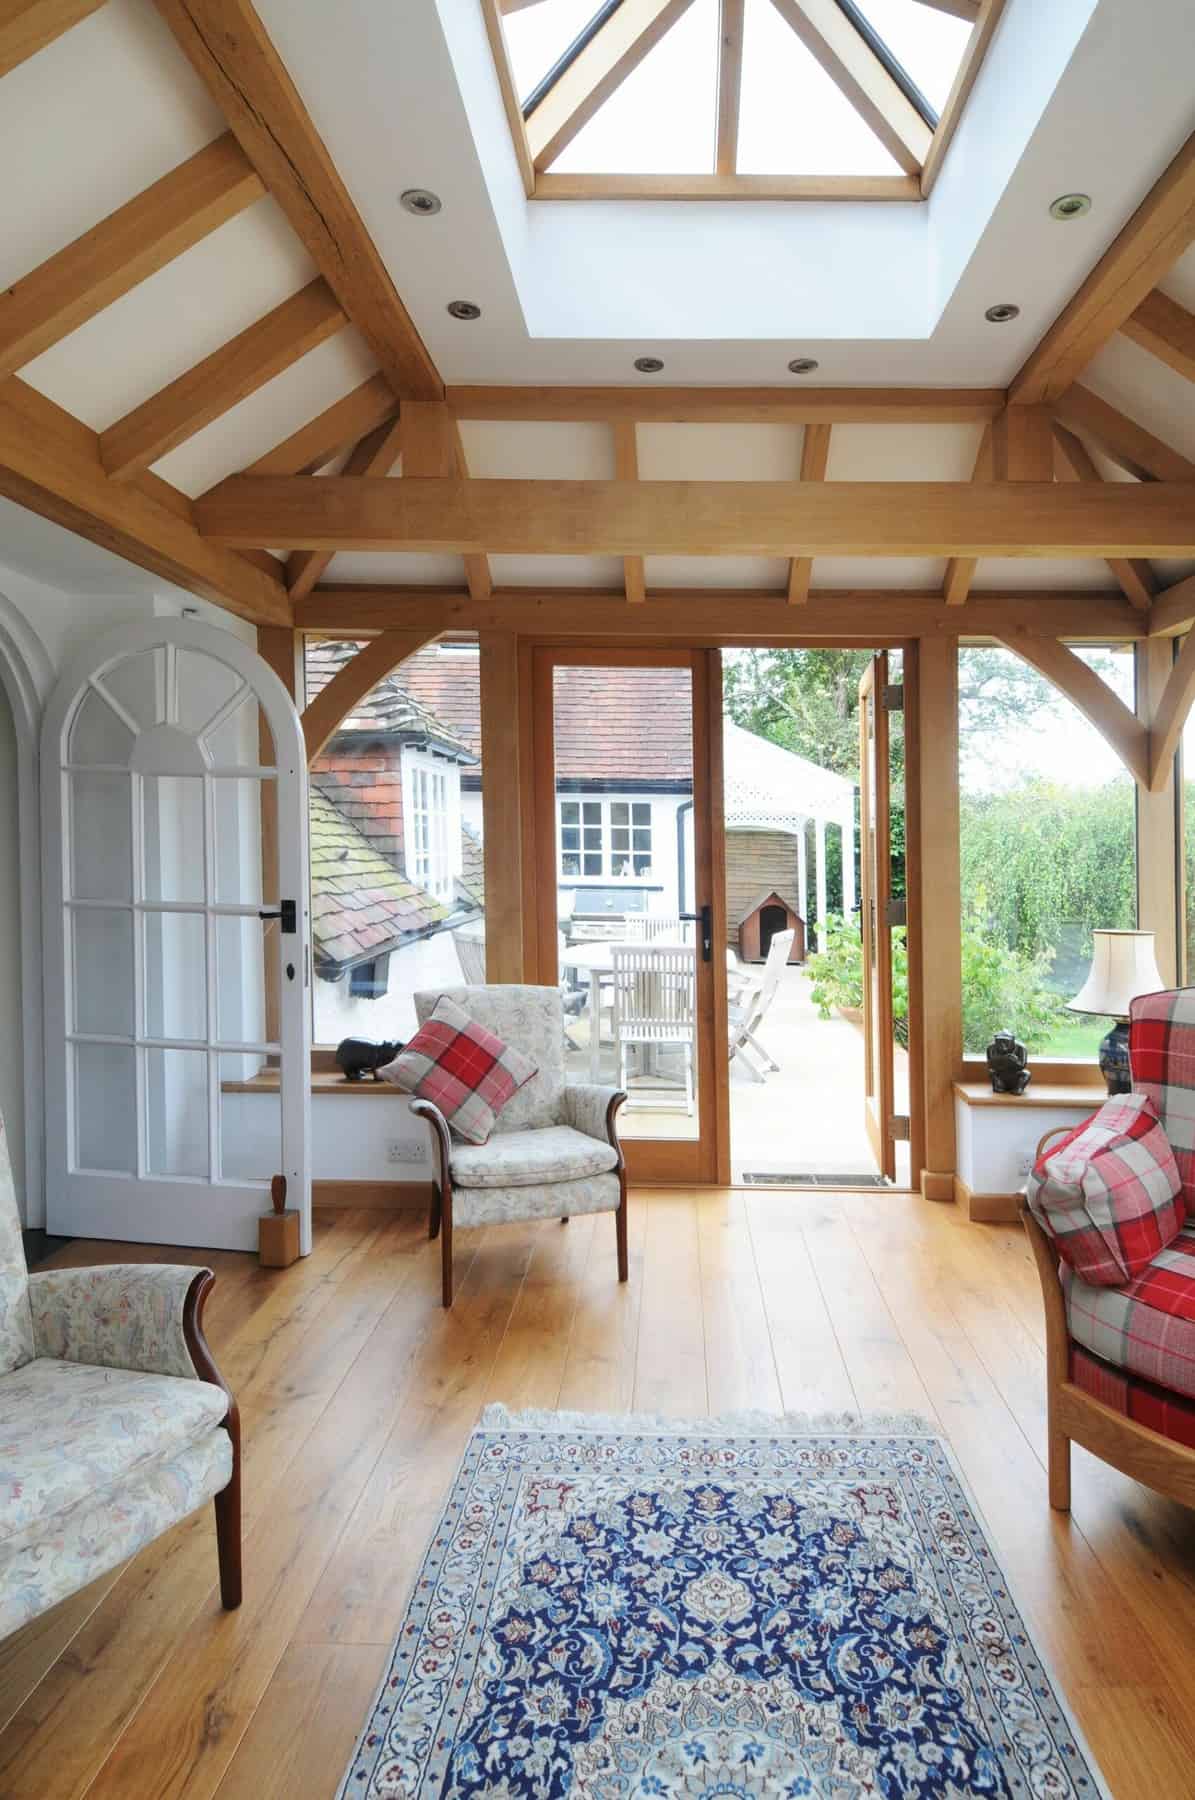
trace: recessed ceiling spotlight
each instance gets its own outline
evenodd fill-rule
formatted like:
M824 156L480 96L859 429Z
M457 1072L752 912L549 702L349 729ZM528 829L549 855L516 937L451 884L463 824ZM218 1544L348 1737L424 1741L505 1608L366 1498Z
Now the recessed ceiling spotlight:
M400 203L403 208L414 215L424 217L435 215L441 211L442 203L439 197L431 191L421 188L409 188L400 194Z
M1061 195L1051 203L1048 209L1051 217L1060 221L1067 221L1084 215L1090 212L1092 203L1089 195L1077 192Z
M656 356L643 356L634 359L634 367L638 372L646 374L654 374L664 371L664 361Z
M1014 321L1020 314L1020 309L1018 305L1011 303L999 303L986 309L984 317L987 321L995 323L1004 323Z
M481 307L474 302L462 300L454 300L448 304L446 309L450 316L457 320L464 321L473 321L479 319L481 315Z
M798 357L789 361L787 365L789 372L798 375L803 375L811 373L817 370L819 366L818 360L810 357Z

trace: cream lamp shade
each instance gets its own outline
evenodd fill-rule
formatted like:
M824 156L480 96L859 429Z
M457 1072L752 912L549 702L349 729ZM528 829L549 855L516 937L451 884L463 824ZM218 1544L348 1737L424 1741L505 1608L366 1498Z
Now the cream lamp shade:
M1150 931L1096 929L1093 933L1093 959L1088 977L1080 992L1067 1004L1070 1011L1126 1019L1133 998L1163 989L1165 985L1158 969L1155 956L1155 934Z

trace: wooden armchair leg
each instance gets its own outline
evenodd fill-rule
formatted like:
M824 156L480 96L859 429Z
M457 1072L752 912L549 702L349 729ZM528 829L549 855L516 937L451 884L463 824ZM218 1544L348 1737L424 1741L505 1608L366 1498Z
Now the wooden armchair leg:
M429 1211L429 1225L428 1234L429 1240L434 1240L440 1231L442 1214L441 1188L438 1182L432 1182Z
M1049 1503L1053 1509L1069 1513L1071 1504L1071 1439L1051 1421L1048 1431L1048 1481Z
M453 1301L453 1240L451 1210L444 1208L441 1224L442 1284L442 1306L446 1309L451 1308Z
M229 1483L214 1499L221 1602L226 1611L240 1607L242 1599L241 1453L239 1416L234 1405L225 1424L232 1442L233 1455L232 1472Z

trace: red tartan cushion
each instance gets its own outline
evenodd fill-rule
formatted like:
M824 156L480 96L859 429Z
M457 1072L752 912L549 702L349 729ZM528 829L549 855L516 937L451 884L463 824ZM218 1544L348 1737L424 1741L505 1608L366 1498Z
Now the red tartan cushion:
M1028 1203L1038 1221L1052 1236L1059 1254L1088 1284L1119 1287L1132 1279L1178 1236L1186 1216L1177 1164L1154 1105L1146 1094L1112 1096L1092 1117L1043 1154L1026 1185Z
M405 1091L436 1104L453 1130L467 1142L485 1144L501 1111L517 1091L537 1073L537 1066L531 1059L470 1018L453 1001L441 997L430 1017L394 1060L380 1069L381 1076Z

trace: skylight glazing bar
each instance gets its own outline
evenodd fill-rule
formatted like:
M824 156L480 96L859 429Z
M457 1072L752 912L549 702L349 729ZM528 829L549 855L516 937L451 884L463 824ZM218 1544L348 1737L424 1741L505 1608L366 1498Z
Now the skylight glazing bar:
M939 115L902 65L867 19L854 0L835 0L838 8L862 38L930 130L935 131L939 122Z
M621 7L623 0L605 0L598 11L552 66L546 72L522 103L522 115L525 122L568 71L609 20Z

